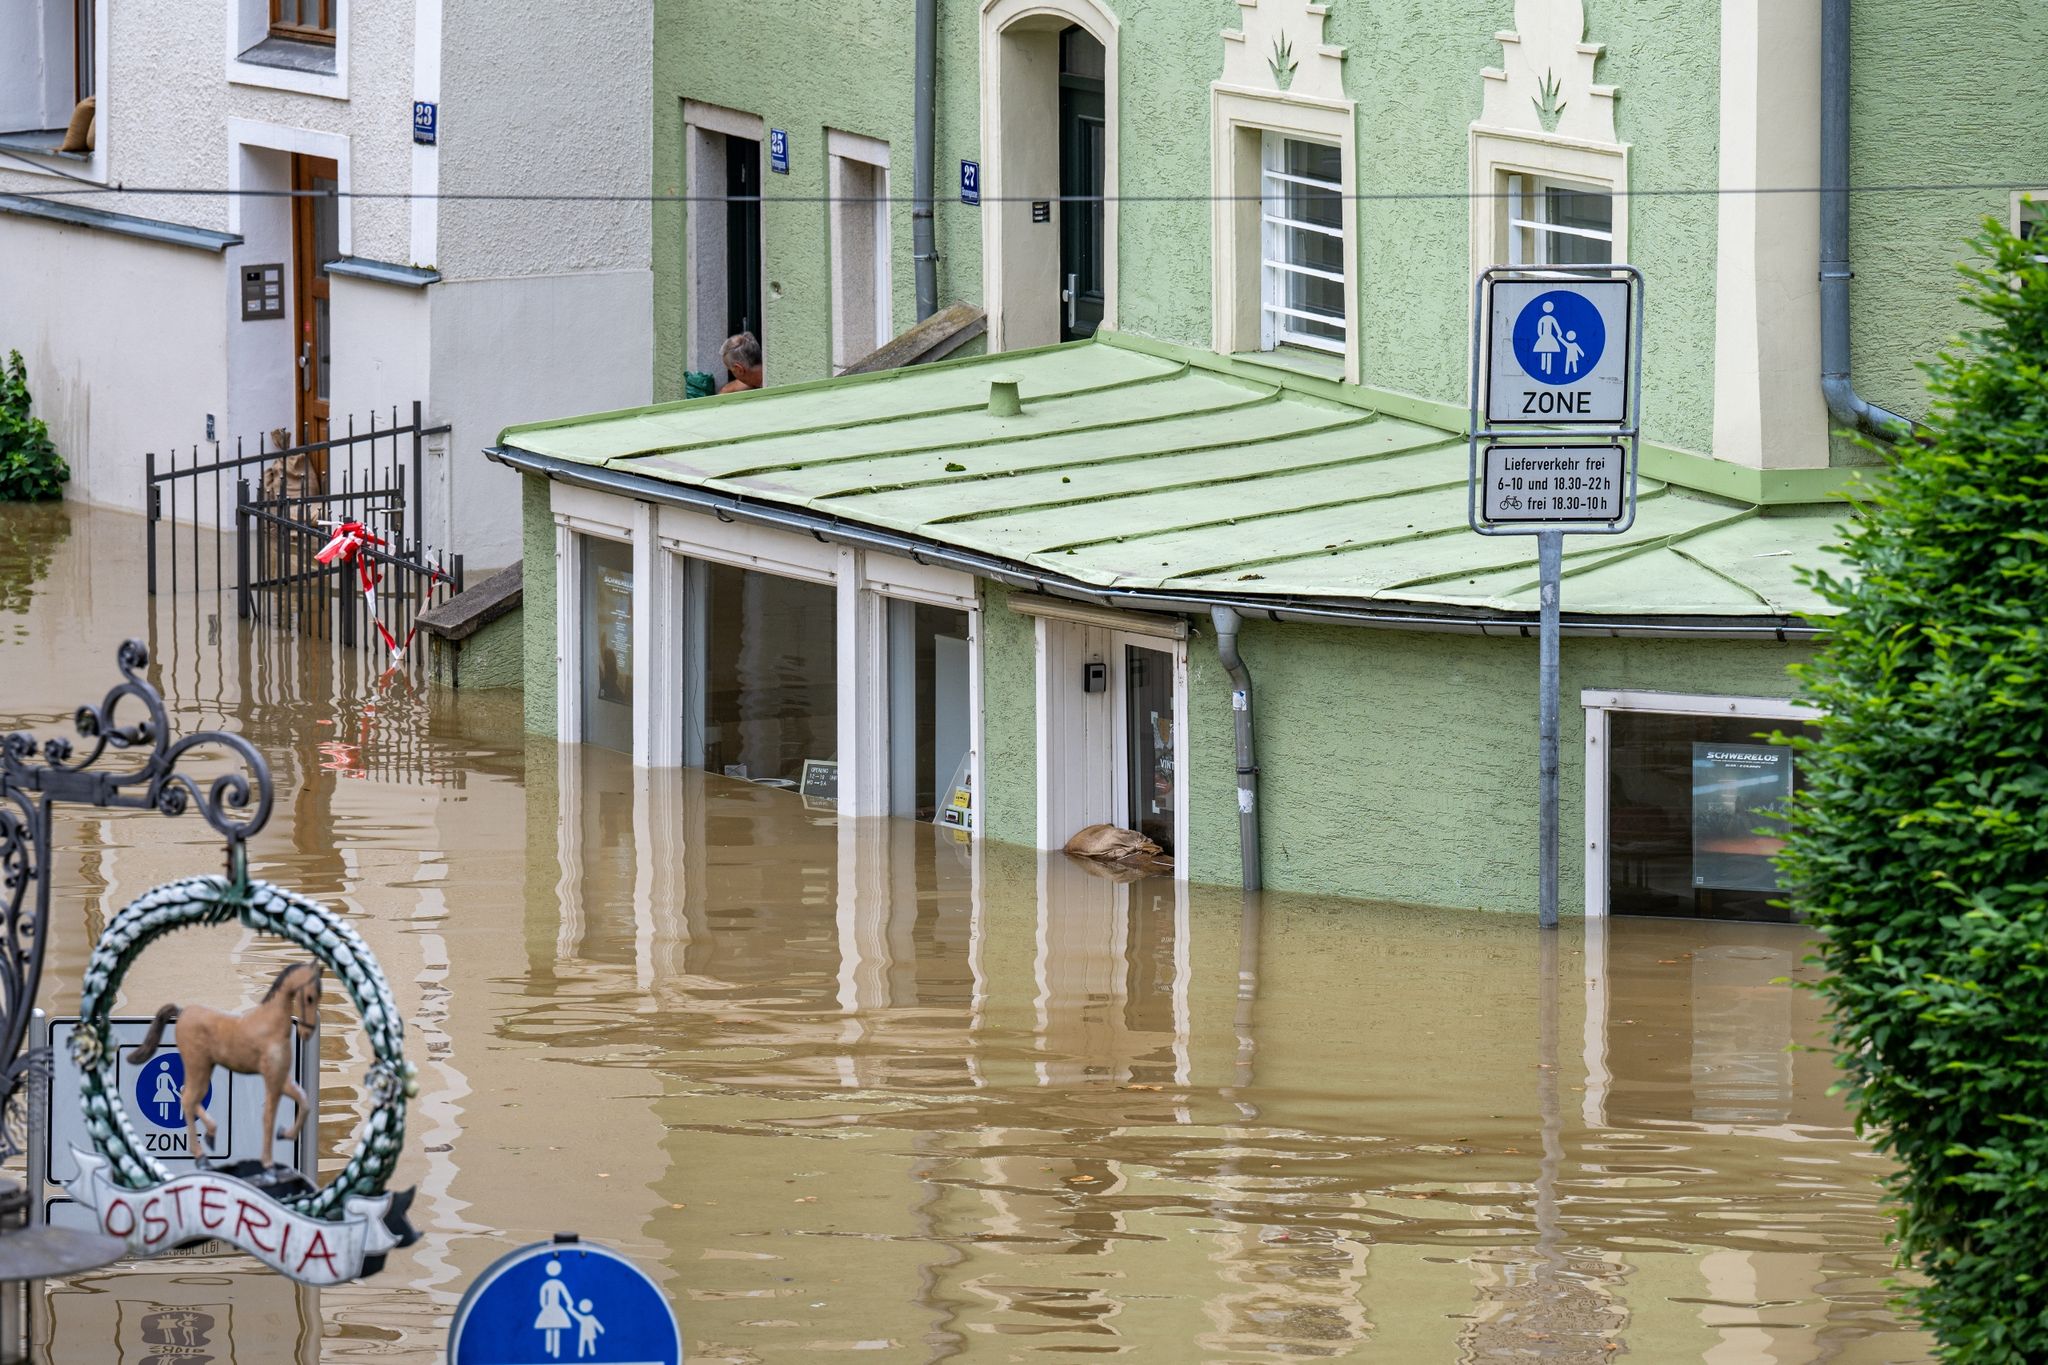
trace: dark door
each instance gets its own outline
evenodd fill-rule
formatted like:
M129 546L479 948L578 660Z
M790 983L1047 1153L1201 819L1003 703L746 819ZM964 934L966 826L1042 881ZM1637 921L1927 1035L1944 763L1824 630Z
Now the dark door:
M1102 320L1104 294L1104 208L1105 176L1104 51L1101 45L1081 28L1071 26L1061 34L1060 123L1062 339L1070 340L1092 336Z
M727 335L750 332L764 340L761 298L761 177L760 144L754 140L729 136L725 139L727 211L726 225L727 295Z
M1125 646L1125 683L1129 785L1129 824L1170 854L1174 851L1176 793L1173 724L1174 710L1172 657L1163 651L1136 646Z
M338 201L332 194L338 187L338 170L334 161L298 155L292 157L292 220L294 301L297 335L293 338L298 439L303 442L324 441L328 436L331 362L330 280L325 267L338 256ZM324 479L325 451L316 454L315 465Z

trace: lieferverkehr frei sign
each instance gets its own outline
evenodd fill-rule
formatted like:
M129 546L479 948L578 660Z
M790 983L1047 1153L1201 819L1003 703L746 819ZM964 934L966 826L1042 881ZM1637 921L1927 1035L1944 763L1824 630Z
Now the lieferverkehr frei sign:
M1485 448L1482 465L1481 516L1487 522L1531 522L1562 523L1619 521L1625 510L1626 461L1622 445L1612 444L1568 446L1490 445Z
M1489 427L1511 426L1626 425L1630 371L1630 286L1626 280L1499 280L1492 284L1489 360L1485 418Z

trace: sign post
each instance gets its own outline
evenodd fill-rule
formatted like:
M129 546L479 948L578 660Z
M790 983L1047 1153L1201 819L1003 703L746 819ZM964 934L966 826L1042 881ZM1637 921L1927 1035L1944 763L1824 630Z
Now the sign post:
M1561 598L1563 539L1566 534L1620 535L1634 526L1639 459L1643 282L1640 272L1628 265L1493 267L1482 272L1475 286L1468 450L1468 522L1481 536L1536 535L1539 578L1539 927L1558 927Z

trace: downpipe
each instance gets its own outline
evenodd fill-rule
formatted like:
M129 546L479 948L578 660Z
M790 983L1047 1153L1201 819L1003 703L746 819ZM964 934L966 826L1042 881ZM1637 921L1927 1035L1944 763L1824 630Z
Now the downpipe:
M1234 608L1220 605L1211 608L1211 617L1216 635L1218 656L1233 686L1232 701L1237 799L1238 803L1243 891L1256 893L1262 885L1257 785L1258 774L1253 737L1252 679L1237 647L1242 618Z
M1894 442L1911 437L1918 422L1864 399L1855 389L1851 375L1849 284L1854 275L1849 260L1850 78L1850 0L1822 0L1820 229L1821 389L1831 417L1839 426Z
M937 9L938 0L916 0L914 26L914 150L912 226L916 321L922 322L938 311L937 296L934 190Z

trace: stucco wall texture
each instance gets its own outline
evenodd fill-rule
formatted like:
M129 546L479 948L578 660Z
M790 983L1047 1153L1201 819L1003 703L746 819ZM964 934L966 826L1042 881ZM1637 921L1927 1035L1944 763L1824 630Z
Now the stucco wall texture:
M1961 0L1864 0L1856 6L1852 48L1852 178L1865 185L1968 184L2025 181L2048 192L2048 136L2044 136L2039 73L2048 67L2048 11L2039 5L1984 6ZM2012 192L2001 189L1858 194L1851 197L1852 360L1857 388L1871 400L1916 417L1927 409L1925 386L1915 362L1930 358L1955 332L1982 324L1982 317L1958 301L1960 281L1952 268L1985 215L2008 219Z
M544 477L519 475L523 541L521 625L524 655L524 727L529 734L550 737L558 735L556 653L557 609L557 580L554 529L549 484Z
M1522 911L1536 908L1537 657L1535 640L1247 622L1239 645L1254 679L1265 877L1273 889L1349 895L1400 902ZM1562 652L1562 898L1567 914L1583 903L1584 689L1628 689L1781 697L1795 690L1787 666L1811 656L1807 646L1722 641L1566 639ZM1237 877L1237 812L1231 789L1228 686L1219 670L1191 681L1191 871L1200 881L1227 882ZM1207 631L1191 648L1191 664L1215 653Z
M651 153L652 7L644 4L564 5L538 0L442 0L443 48L440 190L455 195L511 188L556 194L615 195L641 192ZM440 204L438 268L449 280L649 268L651 208L645 202L491 201L444 199Z

